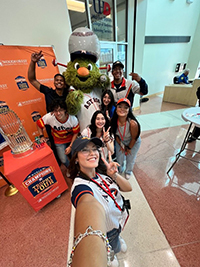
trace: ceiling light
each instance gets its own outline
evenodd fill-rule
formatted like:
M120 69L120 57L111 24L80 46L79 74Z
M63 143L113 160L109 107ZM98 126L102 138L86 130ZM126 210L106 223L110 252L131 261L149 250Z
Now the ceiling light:
M67 0L68 11L69 10L70 10L78 12L83 12L81 13L85 12L85 3L80 1L72 0Z

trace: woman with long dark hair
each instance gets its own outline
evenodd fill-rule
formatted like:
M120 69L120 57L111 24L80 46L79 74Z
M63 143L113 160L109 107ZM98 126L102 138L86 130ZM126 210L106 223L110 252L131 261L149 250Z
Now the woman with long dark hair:
M101 154L99 149L103 144L101 140L95 137L91 138L81 137L74 141L72 148L72 156L69 167L70 177L74 180L71 191L72 195L71 200L76 209L75 224L75 233L76 239L73 247L72 260L74 264L73 266L107 266L103 260L103 253L101 257L103 242L97 243L97 242L104 237L102 231L105 231L110 244L115 254L121 251L126 253L127 247L125 242L120 236L121 229L123 229L128 218L128 214L125 207L123 198L120 193L120 191L127 192L132 190L130 183L119 174L117 169L118 163L112 161L111 155L109 152L109 164L105 159L101 158ZM116 256L114 256L110 266L119 266ZM78 248L76 253L76 246L78 243ZM97 246L99 249L95 250ZM104 253L106 251L104 247ZM82 241L84 237L84 242Z
M120 164L119 169L120 174L125 170L125 175L126 179L130 179L133 169L137 153L139 149L141 143L140 132L140 125L139 123L133 114L131 109L131 105L130 101L126 98L121 98L117 103L115 112L111 121L111 128L116 140L116 156L117 162ZM125 161L126 163L126 169L125 166Z
M101 110L105 113L109 120L111 119L114 113L115 107L114 97L112 92L110 91L112 90L106 90L102 93L101 102Z
M96 137L100 138L103 143L103 145L101 149L101 153L103 158L107 159L108 153L109 150L111 152L111 156L114 152L114 139L111 134L110 125L109 121L106 115L101 110L97 110L93 115L91 119L91 124L82 131L81 135L89 138L92 137Z

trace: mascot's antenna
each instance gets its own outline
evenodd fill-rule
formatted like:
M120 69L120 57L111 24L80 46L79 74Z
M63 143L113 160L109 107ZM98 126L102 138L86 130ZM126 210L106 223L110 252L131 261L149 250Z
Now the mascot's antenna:
M55 66L59 65L67 68L67 65L57 62L57 60L55 59L53 59L52 62L53 65Z
M57 62L57 60L55 59L53 59L52 62L53 65L55 66L59 65L67 68L67 65ZM102 70L100 69L105 69L109 72L111 69L111 65L109 64L105 67L101 67L98 69Z

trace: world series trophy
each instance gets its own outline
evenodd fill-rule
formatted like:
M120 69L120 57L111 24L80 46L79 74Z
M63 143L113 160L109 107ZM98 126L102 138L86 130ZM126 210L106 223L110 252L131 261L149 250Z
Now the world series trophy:
M11 149L11 153L12 153L14 157L22 157L28 155L28 154L33 152L33 144L25 130L19 118L15 112L7 107L1 107L0 110L0 132L4 138L7 142ZM7 182L9 186L6 191L5 194L7 196L11 196L17 193L18 191L5 177L1 172L1 177Z

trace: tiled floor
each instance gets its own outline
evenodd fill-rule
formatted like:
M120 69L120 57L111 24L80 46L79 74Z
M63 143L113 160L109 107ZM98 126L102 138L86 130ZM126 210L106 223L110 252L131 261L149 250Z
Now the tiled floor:
M168 177L166 173L173 162L188 128L189 124L183 121L181 117L182 111L189 107L167 103L162 103L162 98L158 96L146 103L142 104L141 109L135 112L142 127L142 144L137 157L134 173L138 183L157 221L160 226L167 241L179 263L183 267L188 267L192 266L196 267L200 266L200 204L199 200L200 188L200 164L186 160L181 158L170 172ZM135 266L175 266L170 263L159 261L159 255L152 250L152 254L154 258L158 257L152 265L151 262ZM188 152L184 155L200 161L200 154ZM187 147L199 151L200 146L199 141L187 145ZM171 253L164 254L168 256L168 260L174 258ZM149 242L147 234L145 237L145 243ZM150 110L147 108L151 106Z
M128 246L128 250L126 254L120 252L118 258L120 262L120 267L151 267L160 266L167 267L169 266L174 267L178 267L179 264L158 223L141 190L135 177L132 177L131 182L133 189L132 193L124 193L125 197L130 199L132 207L129 220L127 223L126 227L122 233L124 240L126 240Z
M182 111L189 107L167 103L162 103L162 95L153 97L147 102L142 104L140 109L134 112L141 124L142 132L142 143L139 151L134 169L134 175L131 179L133 191L124 195L131 200L132 208L130 218L122 234L129 248L126 254L119 253L118 258L120 262L120 267L200 267L200 204L199 200L200 186L200 164L183 159L180 159L168 175L166 173L180 147L188 126L181 118ZM58 267L66 267L67 253L71 248L73 225L73 214L71 218L71 231L69 231L71 210L69 191L64 192L61 198L53 201L36 214L20 194L8 198L4 196L5 187L0 189L0 267L45 267L49 266ZM188 144L190 148L200 149L200 142ZM195 153L187 152L186 154L198 160L200 156Z

